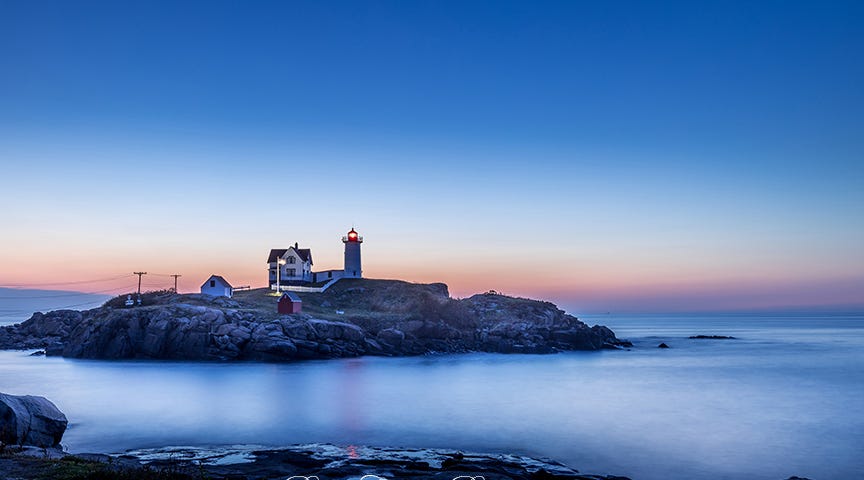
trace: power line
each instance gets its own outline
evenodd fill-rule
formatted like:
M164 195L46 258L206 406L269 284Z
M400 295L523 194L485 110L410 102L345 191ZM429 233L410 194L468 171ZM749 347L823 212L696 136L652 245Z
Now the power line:
M104 303L102 300L91 300L91 301L67 305L46 307L39 308L35 310L31 309L19 310L0 310L0 312L4 315L32 314L35 311L52 311L72 308L75 307L87 305L101 304Z
M35 311L49 311L61 309L90 304L97 304L104 303L104 300L93 300L86 302L60 306L45 306L37 305L24 309L0 309L0 316L20 315L31 314ZM104 291L104 293L110 292L115 295L125 291L126 292L134 290L135 285L129 286L119 287L109 290Z
M68 305L57 307L53 307L50 309L54 310L57 310L70 308L80 306L92 304L100 304L105 302L99 301L88 301L90 302L85 302L76 304Z
M128 274L120 276L100 279L76 281L47 283L15 284L0 284L0 287L17 288L36 287L79 284L94 283L115 280L130 277L133 275Z
M116 287L104 290L92 292L73 292L61 294L51 295L25 296L0 296L0 300L34 299L49 298L55 298L73 296L90 295L113 292L117 290L121 290L129 288L134 288L134 284L130 287L125 286L121 287Z

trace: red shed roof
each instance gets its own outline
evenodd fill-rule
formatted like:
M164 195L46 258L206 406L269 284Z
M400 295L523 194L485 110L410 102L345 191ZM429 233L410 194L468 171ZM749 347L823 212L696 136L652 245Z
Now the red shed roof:
M282 301L286 299L289 300L294 303L302 303L302 300L296 293L288 291L290 292L284 292L282 296L281 298L280 296L280 301Z

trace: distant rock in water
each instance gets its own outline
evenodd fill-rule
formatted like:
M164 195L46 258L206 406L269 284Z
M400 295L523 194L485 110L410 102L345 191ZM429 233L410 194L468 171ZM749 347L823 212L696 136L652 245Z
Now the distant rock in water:
M737 338L733 336L713 335L693 335L695 336L690 336L689 339L713 339L717 340L722 339L735 339Z
M0 444L9 445L34 446L44 448L55 447L59 445L68 424L67 418L55 405L44 397L34 396L16 396L0 393Z
M665 343L660 343L658 346L658 348L665 349L671 348Z
M253 360L279 361L372 355L397 356L478 351L508 353L550 353L568 350L596 350L631 345L603 326L590 327L551 303L490 293L459 300L450 298L445 284L417 284L388 280L346 279L339 282L323 293L302 294L304 314L277 315L275 298L265 289L238 292L231 300L200 295L161 294L149 297L146 306L127 308L120 302L109 301L104 306L83 312L63 311L36 314L21 324L0 328L0 349L21 349L44 348L47 354L78 358L107 359Z

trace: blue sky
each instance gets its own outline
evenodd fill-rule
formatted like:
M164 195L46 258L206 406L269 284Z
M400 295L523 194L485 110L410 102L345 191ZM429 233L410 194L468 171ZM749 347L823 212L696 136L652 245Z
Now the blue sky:
M219 272L242 283L264 283L262 257L268 249L297 242L313 247L320 268L339 266L340 236L353 224L366 236L364 269L370 276L446 281L459 296L492 288L515 294L548 297L573 310L710 309L862 305L864 289L864 5L859 2L20 2L0 1L0 200L4 203L0 283L39 282L33 272L51 270L63 278L98 278L145 268L184 272L194 290L196 278ZM43 253L63 244L65 269Z

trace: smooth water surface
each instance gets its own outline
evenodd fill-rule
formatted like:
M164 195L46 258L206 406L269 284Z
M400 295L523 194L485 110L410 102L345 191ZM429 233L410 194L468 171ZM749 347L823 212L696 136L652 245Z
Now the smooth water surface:
M503 355L481 354L403 358L368 358L283 364L226 364L86 361L26 356L28 352L0 352L0 392L47 395L69 416L71 424L63 443L71 450L116 452L143 447L253 443L273 446L307 442L453 448L480 451L501 451L551 457L586 472L627 475L635 479L784 479L793 474L817 479L856 478L864 469L864 316L806 317L605 317L586 318L589 323L605 323L636 344L630 351L577 352L553 355ZM692 334L733 334L738 340L688 340ZM666 350L655 348L662 341L673 347Z

